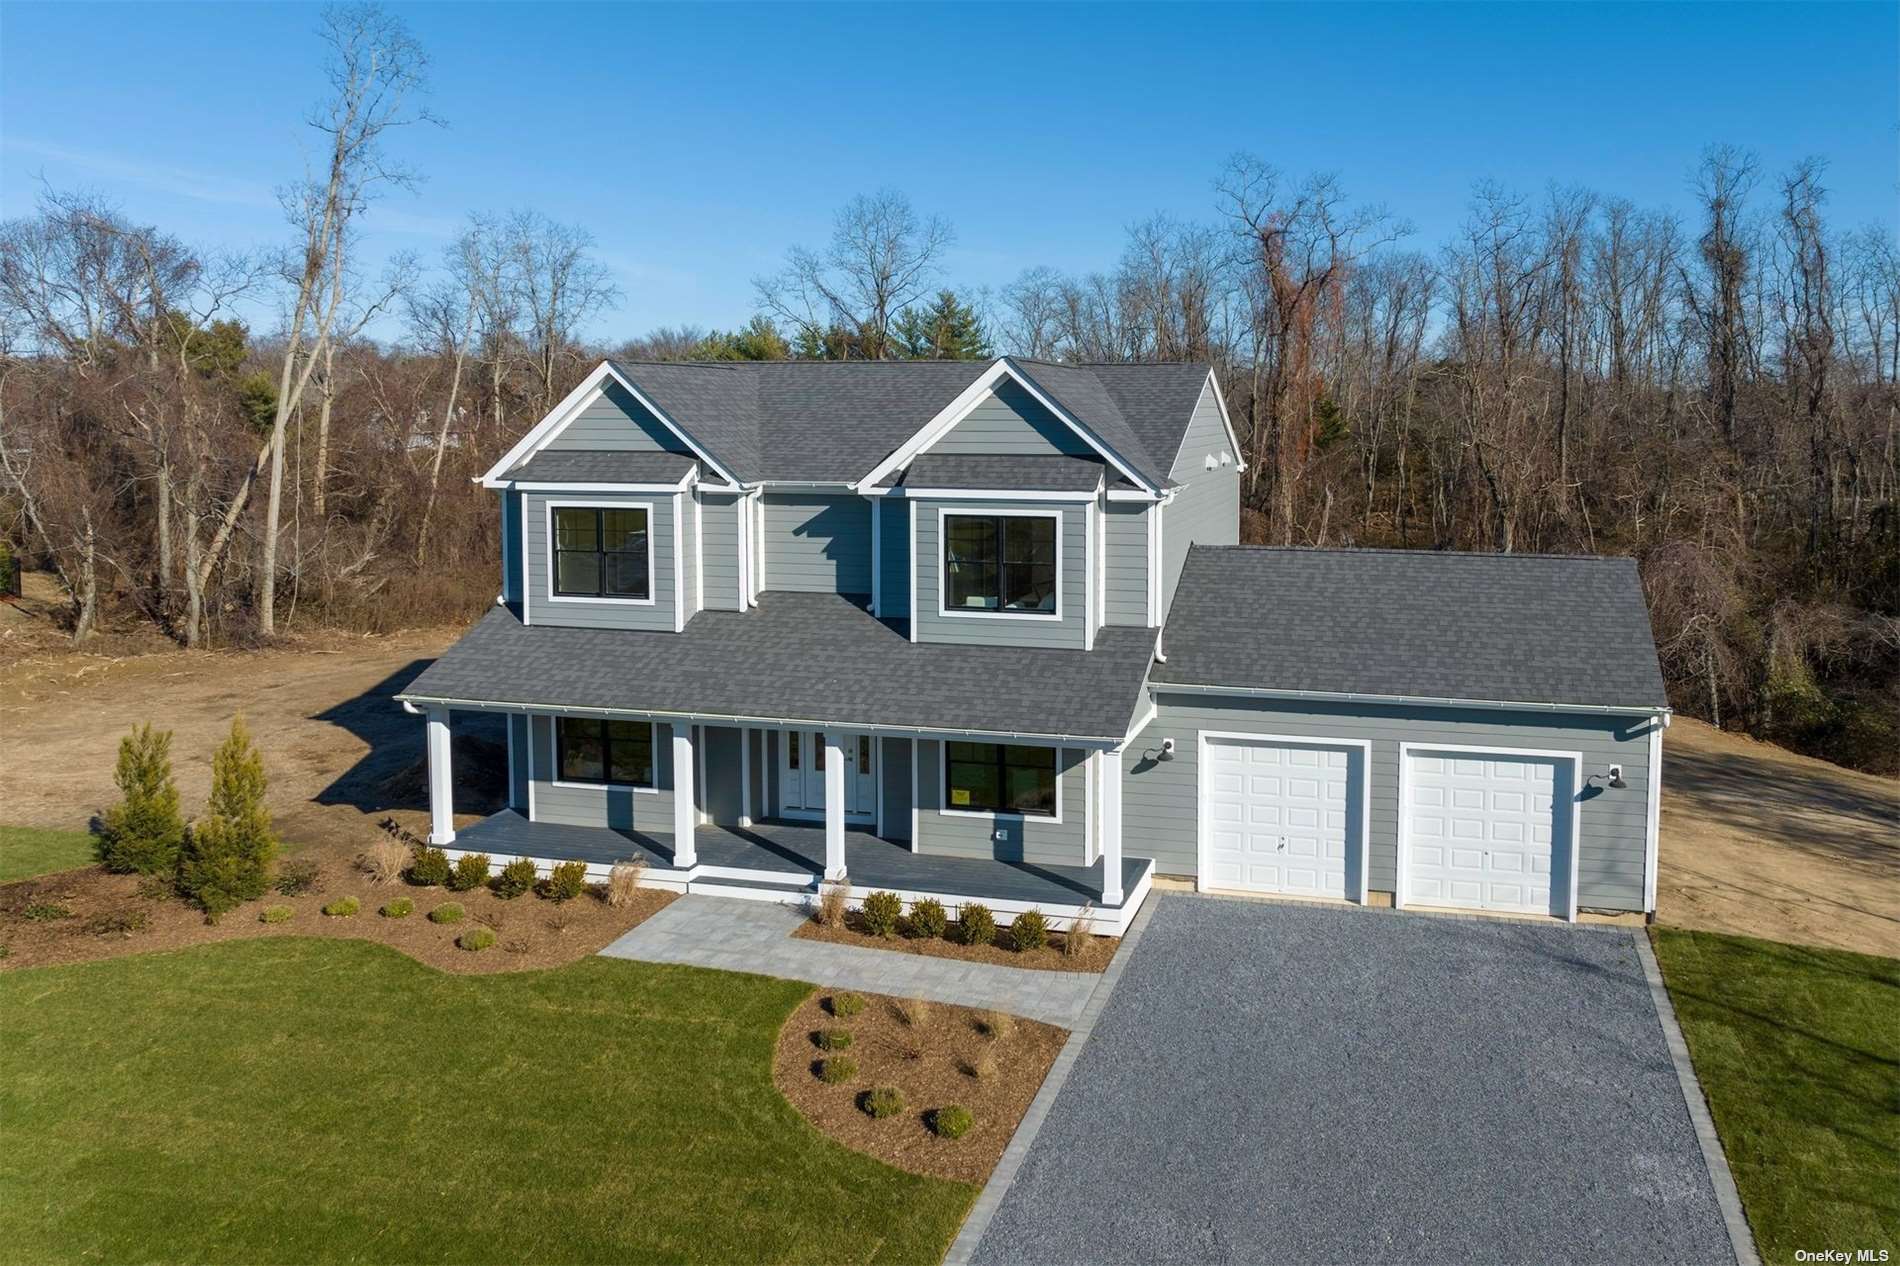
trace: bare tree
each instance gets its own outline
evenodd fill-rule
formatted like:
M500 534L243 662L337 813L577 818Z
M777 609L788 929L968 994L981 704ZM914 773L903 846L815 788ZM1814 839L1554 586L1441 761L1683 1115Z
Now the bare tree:
M578 354L577 331L619 296L607 269L589 255L594 243L587 230L554 222L536 212L523 211L510 218L505 230L515 311L521 323L521 337L532 372L538 384L540 414L550 412L558 398L555 387L562 365ZM485 258L479 252L473 257L481 267L472 269L471 276L488 279Z

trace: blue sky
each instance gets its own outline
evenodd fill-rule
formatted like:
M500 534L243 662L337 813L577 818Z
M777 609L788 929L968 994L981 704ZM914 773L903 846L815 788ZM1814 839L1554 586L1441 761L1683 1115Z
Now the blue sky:
M891 186L957 227L950 280L999 287L1033 264L1080 271L1113 266L1127 225L1161 210L1183 218L1213 218L1212 180L1229 153L1251 149L1286 171L1335 170L1353 197L1383 203L1418 226L1415 244L1433 249L1461 219L1473 182L1487 177L1536 195L1553 180L1686 211L1689 170L1710 141L1752 147L1772 174L1806 153L1827 156L1835 222L1895 224L1900 162L1900 7L1894 4L1109 6L671 6L446 4L394 5L431 54L432 107L449 126L409 130L394 147L428 178L416 195L392 194L364 221L371 253L413 249L432 262L467 212L529 206L591 230L625 297L588 333L616 340L664 323L734 326L754 309L752 278L776 268L791 242L821 243L836 207L855 193ZM29 212L40 181L104 192L128 214L203 245L245 250L286 239L271 189L297 174L314 141L302 118L322 92L314 6L34 4L0 4L0 213Z

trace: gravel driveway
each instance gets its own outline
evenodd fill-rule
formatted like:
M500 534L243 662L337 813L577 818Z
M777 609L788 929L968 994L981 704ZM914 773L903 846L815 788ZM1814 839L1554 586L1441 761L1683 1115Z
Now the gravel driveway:
M1440 1262L1733 1262L1733 1256L1629 932L1242 902L1163 894L1120 982L974 1255L981 1263Z

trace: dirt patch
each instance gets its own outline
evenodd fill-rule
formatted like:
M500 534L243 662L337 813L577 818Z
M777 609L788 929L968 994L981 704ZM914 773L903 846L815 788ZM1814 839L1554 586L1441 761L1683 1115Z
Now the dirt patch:
M779 1035L774 1074L779 1089L816 1128L842 1143L909 1172L976 1184L987 1180L1068 1036L1059 1028L1010 1016L935 1003L926 1005L914 1025L900 1017L901 999L864 994L865 1008L855 1016L833 1016L826 1008L834 993L817 990L790 1016ZM815 1065L829 1054L816 1044L817 1033L840 1029L851 1033L850 1047L836 1054L855 1060L857 1075L840 1084L827 1084L818 1077ZM968 1131L956 1140L939 1137L929 1126L934 1110L953 1105L965 1107L974 1119ZM906 1106L894 1115L876 1120L860 1107L861 1096L876 1087L897 1087Z
M1099 972L1105 969L1119 944L1119 938L1089 935L1073 957L1063 951L1068 933L1050 932L1050 945L1040 949L1019 952L1004 945L965 945L948 938L917 938L899 934L885 939L866 933L854 912L845 927L831 927L809 920L794 931L795 937L889 951L1034 970L1080 972ZM955 938L957 929L952 923L946 937ZM998 929L998 940L1007 940L1007 931Z
M529 894L505 901L486 889L458 893L403 884L374 885L351 864L320 861L314 888L294 897L273 892L226 914L216 925L207 925L202 912L158 890L163 886L139 876L110 874L95 867L0 886L0 970L85 961L249 937L290 935L356 938L384 943L432 967L464 975L554 967L589 956L669 903L675 894L642 889L629 906L610 907L597 891L560 905ZM455 945L458 935L484 925L495 931L495 945L473 953ZM459 924L436 924L425 918L428 911L449 901L462 905L467 915ZM323 905L350 895L358 899L361 911L353 917L323 916ZM414 911L404 918L385 918L377 912L382 905L400 897L413 901ZM280 905L293 910L289 920L268 925L259 920L264 908Z
M1664 735L1664 776L1658 881L1658 920L1676 926L1900 957L1900 780L1856 772L1680 717Z

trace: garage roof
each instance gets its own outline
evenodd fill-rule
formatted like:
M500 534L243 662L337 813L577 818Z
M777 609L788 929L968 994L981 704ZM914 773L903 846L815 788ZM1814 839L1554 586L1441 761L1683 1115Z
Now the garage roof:
M1163 662L1150 675L1156 685L1220 686L1276 693L1629 709L1666 709L1668 705L1635 560L1626 558L1445 552L1193 546L1190 550L1165 625Z

